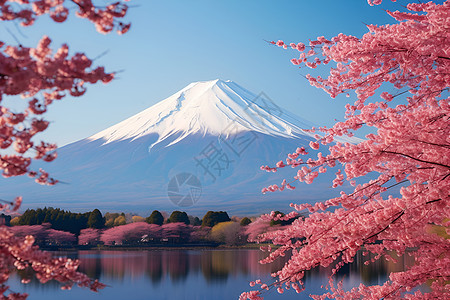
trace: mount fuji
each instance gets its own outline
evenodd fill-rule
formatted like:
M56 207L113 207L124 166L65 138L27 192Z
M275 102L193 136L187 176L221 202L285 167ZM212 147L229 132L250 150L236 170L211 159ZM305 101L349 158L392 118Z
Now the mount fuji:
M58 149L58 158L50 164L33 163L32 169L42 167L62 183L52 186L40 186L24 176L0 180L3 197L24 196L24 207L37 207L50 206L79 211L84 211L98 208L104 211L122 211L135 212L145 215L155 209L164 211L181 210L198 215L209 210L225 210L232 214L260 214L276 209L287 211L289 203L313 202L337 195L337 191L331 190L329 179L312 185L300 185L296 190L263 195L260 190L269 184L280 183L283 178L292 178L295 170L269 174L260 170L262 164L272 164L285 159L287 153L294 152L297 147L308 146L315 136L303 130L311 128L312 124L295 116L280 107L263 93L255 94L231 81L214 80L192 83L173 95L143 111L115 125L89 137L67 145Z

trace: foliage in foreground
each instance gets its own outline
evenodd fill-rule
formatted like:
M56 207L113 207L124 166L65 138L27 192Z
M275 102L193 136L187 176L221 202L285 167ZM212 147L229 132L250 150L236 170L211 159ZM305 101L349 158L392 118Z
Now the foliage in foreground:
M243 293L239 299L260 299L264 290L274 287L282 294L287 288L300 292L304 289L304 271L320 266L334 266L330 279L327 293L312 298L317 299L389 299L405 297L409 299L450 299L450 245L446 235L432 233L436 225L449 235L450 189L450 106L448 93L450 78L450 2L446 1L440 5L431 2L407 4L408 12L388 12L398 23L382 26L368 25L369 32L361 38L340 34L330 40L320 37L306 45L300 43L287 45L281 41L272 43L286 49L290 47L299 51L300 56L291 60L296 65L314 69L330 62L336 66L331 68L327 77L307 75L310 84L324 90L333 97L354 90L358 98L353 105L347 103L345 121L338 122L331 128L320 128L324 136L317 136L318 141L309 143L312 150L328 144L329 154L303 160L299 157L306 154L306 149L300 148L274 167L262 166L270 172L288 166L299 169L293 179L310 184L329 167L340 166L332 187L339 188L347 179L354 187L353 193L340 192L342 196L312 205L292 205L295 211L285 216L273 214L264 216L254 226L276 220L288 220L307 208L311 213L308 218L295 220L290 226L260 235L254 239L261 242L271 240L280 247L275 250L267 249L270 253L263 263L269 263L284 255L290 255L289 263L273 275L276 279L275 283L252 282L251 286L260 285L260 289ZM374 254L375 259L392 259L388 252L401 256L407 249L412 250L416 263L404 272L391 273L388 281L381 285L367 286L362 284L348 291L343 290L342 284L334 285L333 276L344 264L352 263L357 251ZM366 134L366 139L356 144L333 142L336 138L344 135L351 136L357 131L371 126L374 133ZM263 192L296 188L285 180L280 186L274 185L264 188ZM366 179L368 174L377 174L376 178L357 185L354 179ZM427 282L432 290L424 293L415 288ZM400 188L400 196L392 192L394 187ZM369 0L370 4L380 4L381 0ZM379 88L384 91L378 96Z
M37 171L30 169L32 160L53 161L56 157L56 145L43 142L38 143L32 139L39 133L47 129L50 123L41 117L52 102L63 99L68 94L74 97L84 95L88 83L93 84L98 82L109 83L114 77L114 73L106 73L103 67L92 68L92 60L80 52L69 57L69 47L65 44L54 53L50 47L51 39L47 36L43 36L36 48L14 45L0 41L0 101L9 95L19 102L20 97L29 103L23 111L12 110L1 104L0 109L0 149L11 149L10 154L0 154L0 170L4 177L27 175L35 179L36 183L53 185L58 181L49 177L48 173L41 169ZM30 268L36 272L36 277L43 283L53 279L63 283L65 288L69 288L75 283L81 286L85 286L95 291L104 286L97 281L91 280L85 275L76 271L79 263L69 259L53 259L50 254L40 251L33 244L35 239L29 235L24 238L15 237L7 227L3 226L0 229L0 298L25 299L28 295L10 291L6 283L12 270ZM127 12L127 6L119 2L97 8L91 0L53 1L30 0L24 1L5 0L0 2L0 21L20 22L21 26L31 26L39 16L47 15L56 22L65 22L69 14L69 7L74 7L77 16L91 21L99 32L107 33L117 28L119 33L125 33L131 25L120 22ZM5 205L0 205L0 209L16 211L20 206L23 198L17 197L14 202L4 201Z

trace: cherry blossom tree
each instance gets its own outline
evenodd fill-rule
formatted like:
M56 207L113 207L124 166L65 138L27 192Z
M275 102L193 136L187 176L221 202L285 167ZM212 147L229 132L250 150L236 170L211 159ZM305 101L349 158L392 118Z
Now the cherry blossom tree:
M47 237L48 230L50 229L51 224L47 223L45 223L41 225L31 225L15 226L10 229L10 230L16 237L20 238L25 239L25 237L29 235L33 236L36 245L44 244Z
M356 102L346 105L345 120L337 122L333 127L315 129L323 133L310 143L311 149L328 148L328 154L318 153L316 158L300 159L307 154L306 148L299 148L273 167L263 166L264 170L274 172L287 166L298 169L293 180L264 188L263 193L296 188L294 181L312 183L316 177L333 167L338 168L332 186L337 189L347 181L355 187L352 193L341 192L340 196L314 205L304 204L291 204L295 211L283 217L274 213L262 216L262 220L289 219L306 209L311 213L308 217L295 220L292 225L259 235L256 240L260 242L271 240L280 247L268 250L270 254L261 263L269 263L284 255L289 256L289 262L272 276L276 278L273 283L252 282L251 286L259 285L259 289L243 293L239 299L262 299L262 291L276 287L281 294L287 289L302 292L305 271L320 266L333 266L327 292L313 299L339 298L346 299L389 299L405 297L409 299L450 299L450 245L446 235L433 233L429 227L439 226L449 233L450 197L450 105L449 101L450 65L450 0L441 4L429 3L410 3L401 11L387 11L395 20L394 25L368 25L368 32L360 38L343 34L331 38L319 37L308 44L298 43L271 42L277 46L299 50L299 56L291 60L294 65L316 69L330 63L329 76L305 75L311 85L323 89L333 98L341 94L349 96L351 91L356 92ZM357 251L375 255L373 260L382 259L393 260L389 252L401 256L407 251L414 254L415 264L402 272L392 273L384 284L373 286L362 285L345 292L340 284L334 284L333 276L342 266L353 261ZM343 136L351 137L362 128L371 128L364 141L353 143L335 142L335 138ZM431 287L428 293L416 288L425 282ZM369 0L369 5L380 4L382 0Z
M206 226L192 226L192 230L189 238L189 242L196 243L206 242L208 240L208 236L211 230L211 228Z
M28 102L28 107L22 111L14 111L0 104L0 148L10 152L0 154L0 169L4 177L27 175L35 179L36 183L52 185L58 182L42 169L36 170L29 169L33 159L49 162L56 158L56 145L34 140L35 136L46 129L50 123L42 117L50 104L69 95L77 97L84 94L88 83L93 84L98 82L109 83L114 77L114 73L107 73L103 67L93 67L92 62L84 53L76 53L70 56L68 44L64 44L54 53L50 47L51 39L45 35L35 48L22 45L10 45L0 40L0 102L9 96L20 101L20 97ZM6 284L13 265L17 270L30 267L35 271L38 279L43 283L53 279L65 283L64 288L70 288L74 283L95 290L104 286L76 271L80 262L67 259L53 259L50 254L39 251L33 244L35 239L30 234L23 238L15 237L11 231L4 227L0 227L1 252L0 271L0 296L15 299L24 299L28 295L11 292ZM108 33L116 29L119 34L125 33L131 25L121 22L127 11L127 5L120 1L104 6L98 7L90 0L51 0L0 0L0 21L20 22L22 26L31 26L37 18L47 15L54 21L60 23L67 20L71 8L78 17L86 19L93 23L99 32ZM4 210L17 211L23 199L19 196L13 201L3 200L0 209Z
M266 218L258 218L253 222L248 225L245 231L245 234L248 235L248 239L251 241L257 241L258 236L268 232L271 231L278 230L280 226L270 226L272 219Z
M210 235L210 239L215 242L222 243L228 245L242 245L246 243L247 237L245 231L239 223L232 221L227 222L222 222L215 225L211 230Z
M49 229L47 232L47 237L46 239L48 244L55 245L70 245L75 243L76 239L75 234L68 232L59 230Z
M154 224L149 224L145 222L137 222L128 224L114 227L106 230L101 234L100 239L105 245L137 244L141 241L144 235L148 238L159 239L161 236L161 226Z
M49 245L54 244L58 245L67 244L72 244L76 241L76 237L73 233L52 229L50 228L51 224L45 223L41 225L35 225L27 226L29 225L20 226L16 226L11 228L11 232L18 238L26 238L26 236L30 235L34 236L35 244L44 244Z
M91 228L81 229L79 236L78 237L78 244L81 245L93 245L97 244L100 240L101 231L98 229Z
M162 237L168 239L172 242L184 242L189 240L192 230L193 226L187 225L185 223L181 222L178 222L174 223L168 223L161 226L162 230Z

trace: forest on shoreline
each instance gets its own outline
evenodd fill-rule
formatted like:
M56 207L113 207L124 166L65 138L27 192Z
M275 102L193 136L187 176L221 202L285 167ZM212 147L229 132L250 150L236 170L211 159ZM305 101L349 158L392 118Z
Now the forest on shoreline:
M147 247L216 247L221 245L228 246L243 246L248 244L247 240L250 233L249 226L255 218L228 216L226 211L208 211L201 219L181 211L173 211L170 215L166 213L155 210L146 218L136 215L121 213L107 213L103 214L97 209L83 213L75 213L57 208L27 209L22 215L13 217L2 214L0 218L5 226L10 226L11 231L18 237L33 236L35 244L43 248L75 248L90 249L94 248L105 249L113 247L129 249ZM285 225L291 222L281 221L273 221L266 226Z

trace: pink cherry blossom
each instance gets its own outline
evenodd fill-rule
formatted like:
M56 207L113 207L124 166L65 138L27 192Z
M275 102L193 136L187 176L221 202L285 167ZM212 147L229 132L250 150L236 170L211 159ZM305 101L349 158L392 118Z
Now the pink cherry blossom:
M141 241L144 235L150 238L157 239L161 238L162 230L161 226L154 224L149 224L145 222L137 222L128 224L111 228L106 230L101 233L100 239L104 244L109 245L118 245L130 243L135 244Z
M85 228L87 229L82 229L78 237L78 244L81 245L95 245L100 242L100 238L101 232L99 229L89 228Z
M303 288L304 272L319 266L333 266L327 292L312 297L316 299L446 299L450 298L448 283L450 279L450 245L445 236L430 231L430 225L439 227L448 232L450 209L450 99L449 95L450 77L450 0L439 4L431 2L407 4L406 11L386 12L394 18L394 23L380 26L368 25L368 32L359 38L341 33L329 40L320 37L310 42L309 48L295 47L302 55L293 64L315 68L323 67L323 63L333 62L328 77L305 75L311 85L322 89L333 98L355 91L355 103L346 105L345 120L336 122L332 128L318 128L323 134L310 144L311 148L318 149L320 145L328 145L328 154L319 154L304 161L289 153L286 164L299 169L292 179L310 184L330 167L340 167L332 183L333 188L339 188L348 180L354 188L352 193L341 192L340 196L313 204L291 204L295 211L309 210L310 214L306 219L298 218L289 226L279 228L275 231L262 232L257 228L251 237L260 242L270 241L280 247L272 249L262 263L269 263L281 256L289 256L289 262L272 276L277 280L271 283L258 283L259 289L241 294L240 299L261 299L266 288L275 288L281 291L291 287L300 292ZM380 285L366 286L362 284L348 291L343 289L343 285L334 283L334 273L345 264L352 262L356 254L360 250L375 254L375 258L366 263L379 259L390 259L389 253L401 255L408 251L414 255L415 264L404 272L391 273L389 280ZM352 136L362 128L373 128L363 141L351 143L333 142L337 137ZM275 184L264 188L263 193L283 190L285 179L280 187ZM427 281L430 286L430 292L412 291ZM263 170L274 172L285 165L278 163L274 167L264 165ZM265 222L277 216L265 215L260 218ZM379 5L382 0L369 0L369 5ZM285 45L284 41L278 41L277 46ZM304 154L303 149L295 153Z
M9 45L0 40L0 101L9 96L20 96L27 104L27 108L22 111L12 110L2 104L0 108L0 149L10 149L10 154L0 154L0 171L4 177L24 175L34 178L37 183L51 185L58 183L44 169L30 170L32 159L49 162L57 158L56 145L34 140L37 134L46 130L50 124L42 116L53 101L62 99L67 95L80 96L86 93L86 83L110 82L114 77L114 73L107 73L103 67L95 67L90 59L83 53L79 52L69 56L69 46L65 44L55 51L51 48L51 37L43 36L35 48L22 45ZM38 279L43 283L53 279L64 283L63 289L68 289L74 284L95 290L102 289L104 285L76 271L80 262L62 258L54 258L48 253L40 251L34 244L35 240L47 239L47 243L71 243L76 239L72 234L50 229L45 226L21 226L12 228L0 227L1 252L0 273L0 299L24 299L29 295L11 292L6 284L12 268L21 269L30 268L34 270ZM0 21L19 21L22 26L31 26L37 18L47 15L56 22L63 22L68 18L69 10L76 10L75 14L92 22L100 33L106 33L116 30L121 34L129 30L130 25L122 21L127 11L127 5L120 1L104 7L95 7L91 0L26 0L2 0L0 4ZM22 203L22 197L18 196L13 202L0 205L3 210L17 211Z

